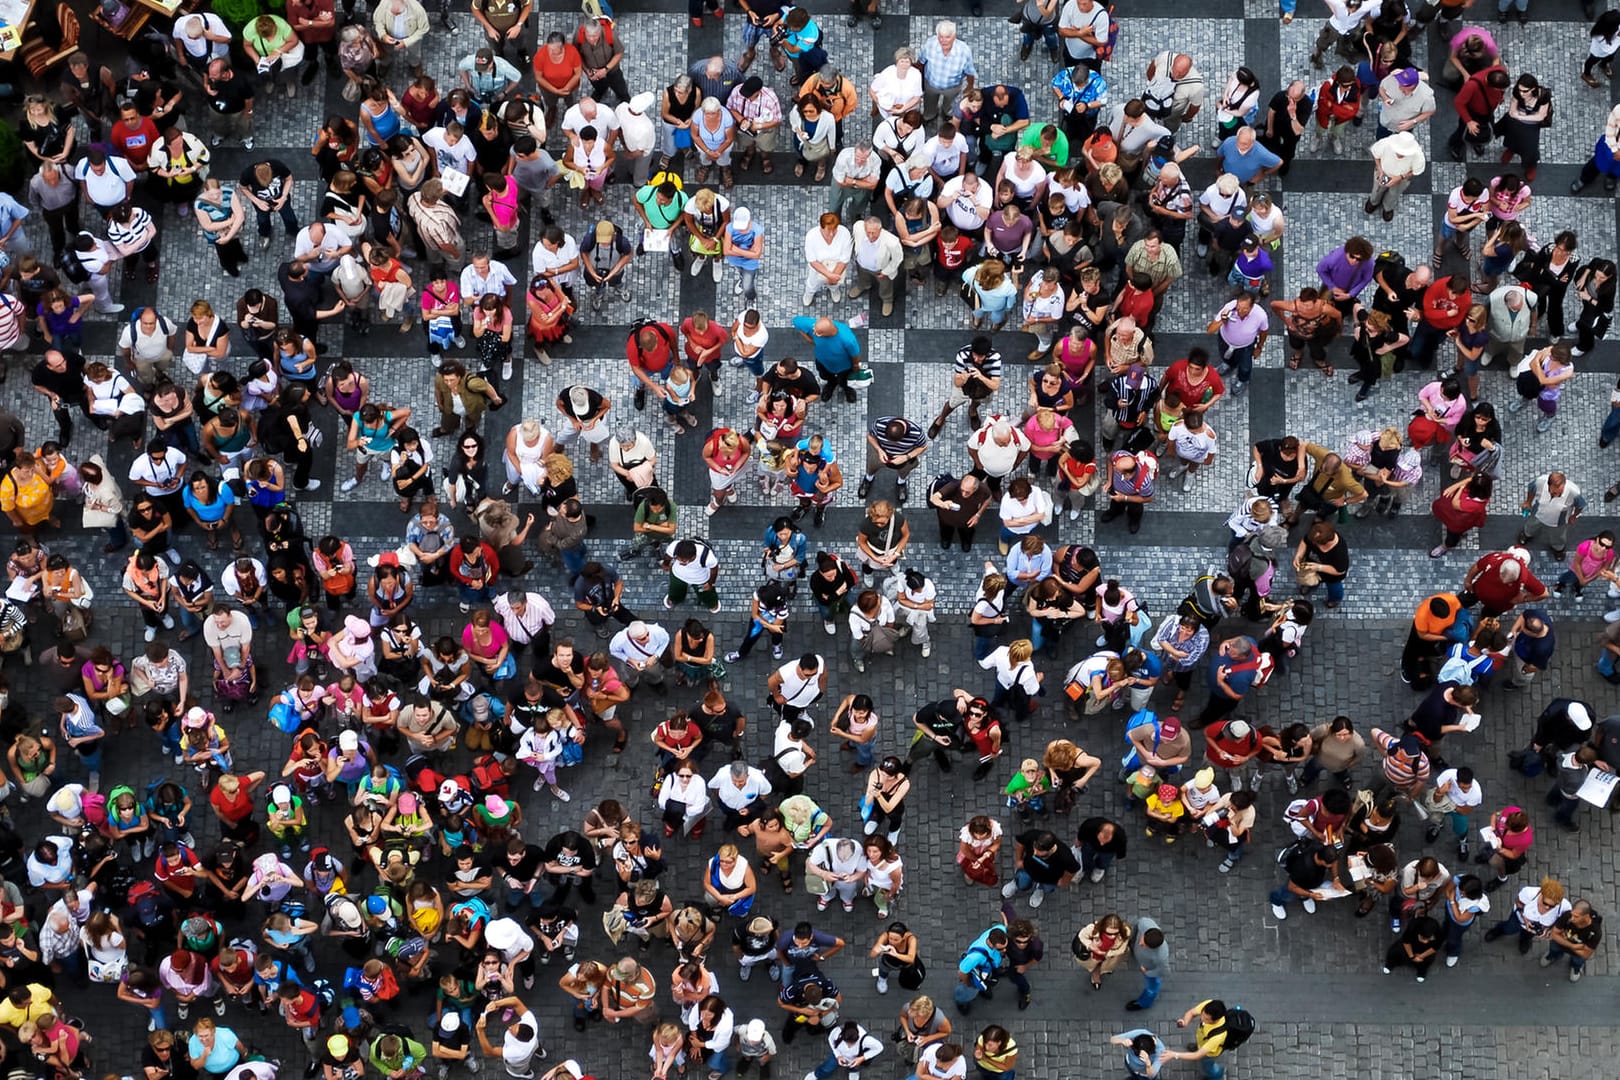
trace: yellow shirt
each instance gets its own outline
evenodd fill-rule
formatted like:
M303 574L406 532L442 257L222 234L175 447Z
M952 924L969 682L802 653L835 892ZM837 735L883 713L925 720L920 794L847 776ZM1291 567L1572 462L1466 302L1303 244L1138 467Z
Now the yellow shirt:
M0 509L7 513L15 512L26 524L35 525L49 518L54 504L54 496L48 481L36 470L30 479L19 482L15 472L8 475L0 484Z
M1167 805L1160 801L1157 791L1147 797L1145 801L1149 812L1161 818L1167 818L1173 820L1178 820L1186 815L1186 809L1179 798L1175 798Z

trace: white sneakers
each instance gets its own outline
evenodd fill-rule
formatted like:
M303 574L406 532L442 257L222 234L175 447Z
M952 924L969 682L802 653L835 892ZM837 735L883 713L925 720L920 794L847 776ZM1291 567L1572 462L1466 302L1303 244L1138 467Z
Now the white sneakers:
M355 489L359 485L359 480L351 477L343 482L340 486L340 491L346 493Z
M1302 906L1308 915L1316 913L1316 902L1313 898L1307 897L1302 900Z
M1286 920L1288 916L1284 905L1273 903L1270 906L1273 916L1280 921Z

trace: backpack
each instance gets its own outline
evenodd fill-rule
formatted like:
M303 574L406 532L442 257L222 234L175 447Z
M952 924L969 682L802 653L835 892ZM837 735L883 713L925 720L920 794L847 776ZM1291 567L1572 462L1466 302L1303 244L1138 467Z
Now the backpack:
M308 988L316 997L322 1010L329 1008L336 1002L336 989L328 979L318 978L312 981Z
M164 921L157 884L150 880L141 880L129 888L126 900L139 924L147 930L159 925Z
M1104 41L1096 46L1096 56L1099 61L1108 61L1113 57L1121 31L1121 25L1115 15L1115 5L1109 3L1107 7L1108 29Z
M1232 1006L1227 1008L1220 1027L1225 1033L1224 1051L1233 1050L1245 1044L1255 1032L1256 1022L1252 1014L1239 1006Z

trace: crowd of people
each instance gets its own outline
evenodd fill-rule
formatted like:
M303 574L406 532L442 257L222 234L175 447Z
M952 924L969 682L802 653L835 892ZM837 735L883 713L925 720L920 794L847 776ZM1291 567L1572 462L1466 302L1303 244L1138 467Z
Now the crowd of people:
M59 83L25 99L19 133L33 168L24 200L0 194L0 351L23 354L55 432L0 414L0 505L17 533L0 613L0 651L19 655L44 717L0 693L5 799L41 831L0 826L0 1045L28 1073L73 1080L90 1068L98 1005L115 1001L149 1017L137 1080L273 1080L284 1064L330 1080L446 1078L487 1058L516 1080L583 1080L591 1062L549 1062L535 1002L562 994L578 1031L627 1023L654 1079L769 1071L801 1034L817 1080L887 1057L923 1080L1010 1080L1021 1064L1015 1017L959 1029L1005 979L1023 1011L1046 950L1032 912L1057 891L1103 881L1128 851L1203 839L1229 875L1257 845L1282 871L1267 905L1278 923L1333 899L1387 927L1370 951L1385 973L1458 965L1473 924L1581 980L1603 920L1534 843L1541 807L1476 777L1469 737L1554 663L1555 617L1593 585L1620 599L1614 533L1580 525L1588 501L1561 465L1572 439L1620 435L1620 389L1601 431L1550 436L1578 366L1610 329L1617 266L1533 202L1552 93L1457 2L1331 1L1309 60L1324 81L1267 88L1248 66L1206 82L1195 56L1166 47L1140 72L1111 59L1131 15L1091 0L1029 0L1013 20L1018 70L984 72L950 20L870 77L844 70L808 9L740 2L741 48L632 88L611 14L567 24L522 0L289 2L237 26L211 10L178 14L165 50L67 57ZM1344 715L1260 724L1253 707L1350 587L1357 518L1400 515L1430 469L1450 472L1430 504L1440 561L1483 525L1509 452L1537 455L1516 538L1416 605L1398 667L1417 698L1376 725ZM1348 355L1355 403L1384 394L1383 420L1330 447L1285 431L1255 432L1219 565L1190 575L1180 605L1152 616L1098 548L1142 530L1146 508L1213 475L1224 399L1243 395L1271 335L1285 338L1286 379L1331 378ZM1310 143L1340 154L1364 120L1376 128L1365 213L1392 222L1427 161L1415 132L1429 124L1458 162L1500 152L1500 166L1451 190L1438 234L1400 251L1312 236L1269 183ZM835 445L825 421L873 378L858 329L822 302L871 298L882 319L925 290L961 297L966 327L940 413L876 417L860 447ZM788 623L809 607L854 669L935 651L946 597L910 555L931 512L941 550L984 559L952 694L893 715L816 648L788 650ZM978 784L954 857L964 890L999 890L999 916L944 940L906 922L908 801L961 762ZM1543 785L1551 824L1576 831L1620 770L1620 718L1565 695L1548 701L1512 768ZM1212 997L1162 1025L1115 1036L1129 1076L1192 1060L1212 1080L1258 1025L1242 1005ZM1130 963L1144 978L1127 1011L1154 1008L1177 944L1153 916L1108 911L1078 927L1069 950L1093 988ZM358 552L340 527L312 536L299 504L335 453L342 494L382 481L403 517L394 546ZM162 235L195 227L225 275L184 312L119 304L113 282L160 281ZM397 402L383 373L329 353L333 320L354 340L387 323L417 334L434 367L432 401ZM738 175L784 168L827 196L808 234L779 241L732 192ZM98 625L97 595L58 537L101 530L146 639L130 654ZM256 112L328 86L353 108L328 115L297 163L255 152ZM1228 284L1200 345L1173 359L1153 335L1167 295L1191 269ZM752 488L780 509L744 565L726 565L703 524ZM644 736L657 761L641 793L575 806L567 770L615 763ZM632 295L633 266L712 280L719 313L644 311ZM906 991L898 1015L846 1016L830 957L865 949L875 992ZM625 325L629 397L569 348L578 325ZM570 371L551 412L498 420L529 357ZM303 1039L305 1060L278 1063L228 1020L273 1012ZM629 535L607 537L581 497L581 470L618 479ZM756 304L765 263L804 283L791 327L768 327ZM1620 179L1618 106L1573 189ZM1592 23L1584 83L1611 77L1620 14ZM740 636L722 641L719 580L756 580ZM662 613L627 606L624 578L645 558L666 584ZM785 915L801 885L820 913L872 904L872 931ZM1196 193L1183 168L1211 107L1216 174ZM672 498L676 468L701 462L710 495L697 520ZM1311 244L1315 278L1272 293L1284 243ZM464 57L429 46L429 34L472 17L487 41ZM1038 754L1010 751L1017 729L1039 714L1069 725ZM140 780L125 740L156 740L174 774ZM1620 603L1593 660L1620 684ZM764 967L776 1012L724 994ZM270 720L278 754L240 753L232 734ZM650 403L687 462L662 461L643 421ZM118 316L113 352L85 347L90 312ZM267 257L277 286L232 295L230 279ZM700 852L701 875L676 883L664 845ZM1510 448L1503 424L1534 402L1536 438ZM863 508L852 539L822 532L838 503ZM239 176L208 173L226 141L250 155ZM107 433L107 454L74 451L80 421ZM1103 543L1059 539L1094 509ZM1015 330L1032 366L1014 376L1001 357ZM852 0L848 22L881 25L878 0ZM34 34L65 33L64 6L38 12ZM455 595L459 633L425 634ZM1532 570L1542 547L1558 569L1551 589ZM693 27L727 13L689 0ZM624 186L635 218L606 212ZM1106 788L1128 812L1095 813ZM632 732L631 703L659 720Z

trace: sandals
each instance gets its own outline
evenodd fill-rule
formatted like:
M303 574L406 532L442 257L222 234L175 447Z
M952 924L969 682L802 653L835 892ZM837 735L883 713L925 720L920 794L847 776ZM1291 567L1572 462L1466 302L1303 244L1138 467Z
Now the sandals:
M803 162L797 162L794 167L794 173L795 177L802 177L805 170L805 166Z
M1170 713L1177 713L1182 709L1185 703L1185 693L1181 692L1176 694L1171 703L1170 708Z
M1287 369L1291 371L1295 371L1299 369L1301 362L1303 358L1303 354L1294 354L1289 357L1286 362Z
M1329 362L1325 360L1318 361L1313 359L1314 366L1327 378L1333 378L1335 374L1334 366Z

